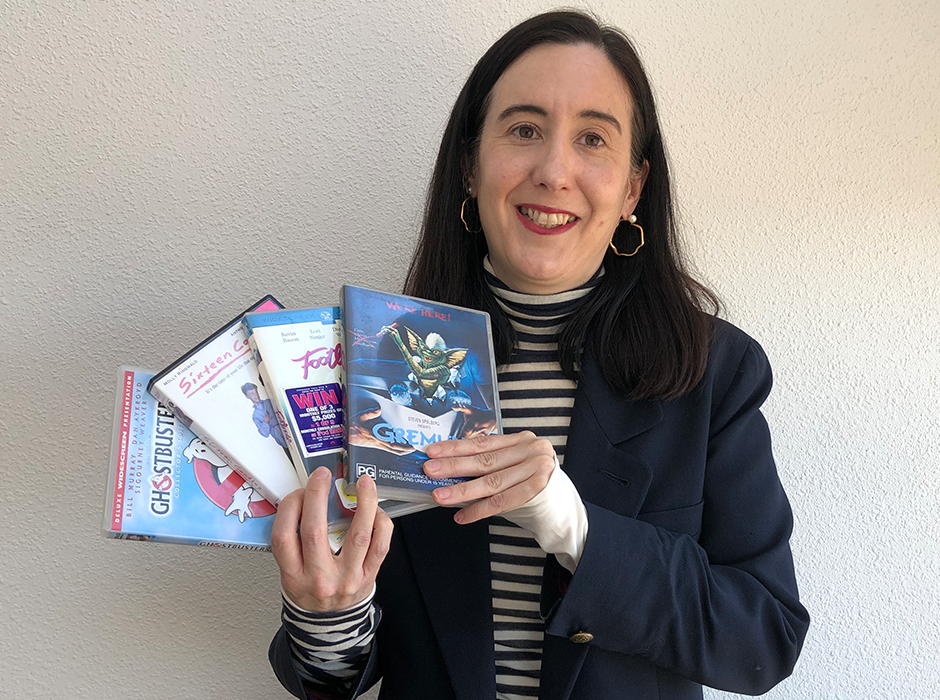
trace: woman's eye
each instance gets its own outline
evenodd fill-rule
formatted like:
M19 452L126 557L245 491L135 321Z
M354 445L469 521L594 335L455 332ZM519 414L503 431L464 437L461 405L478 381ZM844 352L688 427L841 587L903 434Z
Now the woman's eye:
M526 124L522 124L513 129L517 136L525 140L528 140L536 138L538 134L534 126Z
M604 140L600 135L593 133L588 133L581 137L581 140L583 144L591 148L598 148L604 144Z

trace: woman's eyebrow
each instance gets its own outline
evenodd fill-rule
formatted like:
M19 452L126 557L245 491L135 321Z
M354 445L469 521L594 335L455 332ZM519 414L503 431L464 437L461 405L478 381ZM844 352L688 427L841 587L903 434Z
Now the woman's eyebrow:
M523 113L533 114L544 117L548 116L548 112L543 108L533 104L516 104L508 107L499 114L497 121L500 121L516 114Z
M579 117L587 119L597 119L608 122L617 129L618 133L622 134L622 127L619 121L613 115L596 110L585 110L579 113Z
M497 121L501 121L516 114L533 114L545 117L549 116L547 110L537 105L531 104L516 104L505 108L498 116ZM617 129L618 133L622 133L622 127L619 121L611 114L597 110L590 109L579 112L578 117L584 119L598 119L609 123Z

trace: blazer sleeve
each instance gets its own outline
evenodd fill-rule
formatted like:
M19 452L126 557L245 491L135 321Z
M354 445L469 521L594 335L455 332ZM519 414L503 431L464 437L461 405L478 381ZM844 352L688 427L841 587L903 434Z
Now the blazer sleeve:
M730 377L720 395L712 399L704 477L700 536L677 533L588 503L589 531L582 557L564 592L543 599L547 634L568 637L579 631L591 632L594 644L611 651L638 656L693 681L727 691L762 694L791 673L807 631L809 618L799 601L789 543L793 517L773 461L768 426L759 409L771 387L771 371L766 357L757 342L750 339L737 367L721 375ZM565 574L550 556L545 585Z

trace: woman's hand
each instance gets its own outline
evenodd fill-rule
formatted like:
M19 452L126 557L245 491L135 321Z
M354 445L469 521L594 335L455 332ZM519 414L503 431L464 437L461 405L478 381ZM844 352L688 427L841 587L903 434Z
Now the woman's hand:
M319 467L310 475L306 488L296 490L281 501L272 530L272 550L280 571L282 588L292 603L305 610L316 612L338 611L350 608L366 599L372 592L377 573L389 549L393 525L388 516L379 508L375 484L367 475L357 481L357 508L340 552L334 555L330 546L327 519L327 506L333 481L331 471L325 467Z
M432 478L477 477L469 481L435 490L433 494L437 503L444 506L472 502L455 514L455 521L464 524L509 511L528 502L544 489L557 465L553 447L548 440L539 438L529 431L508 435L486 435L463 440L446 441L429 445L426 451L430 459L424 465L424 472Z

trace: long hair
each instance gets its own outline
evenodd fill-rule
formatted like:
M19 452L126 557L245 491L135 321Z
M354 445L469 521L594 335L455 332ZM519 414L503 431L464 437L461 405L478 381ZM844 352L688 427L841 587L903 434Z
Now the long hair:
M582 351L592 352L610 386L635 399L670 399L690 392L703 377L709 349L713 316L718 310L718 297L686 273L679 249L667 161L651 88L637 52L623 32L578 11L554 11L528 19L505 33L479 60L457 98L445 130L428 191L422 229L405 282L404 293L486 311L491 314L497 363L509 362L515 342L514 330L486 283L481 262L488 251L484 233L469 234L461 220L461 206L477 156L478 145L493 86L508 67L526 51L541 44L588 44L602 51L618 70L628 86L633 103L631 166L637 171L648 161L649 173L635 213L645 232L646 245L633 257L621 257L608 250L603 262L605 273L588 299L568 317L558 336L560 363L566 377L577 379ZM630 223L620 222L615 236L635 240Z

